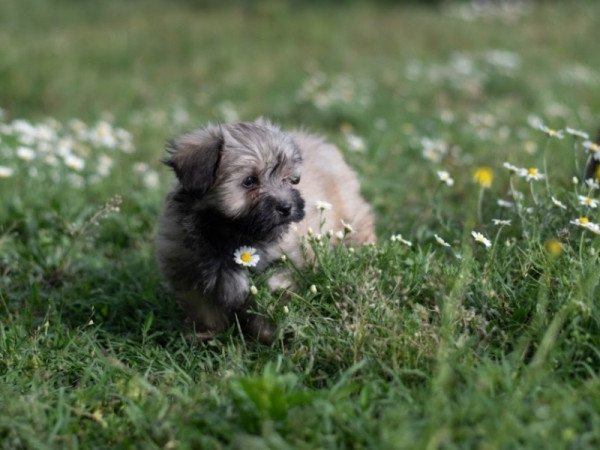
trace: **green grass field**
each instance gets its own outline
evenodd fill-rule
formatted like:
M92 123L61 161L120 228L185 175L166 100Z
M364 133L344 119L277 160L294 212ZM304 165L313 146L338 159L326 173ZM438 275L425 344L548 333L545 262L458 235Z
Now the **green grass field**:
M564 130L569 127L594 135L600 123L600 2L574 1L479 10L459 2L430 9L413 4L297 5L274 1L256 2L252 6L202 7L200 2L3 0L0 4L0 295L0 448L50 448L429 449L600 448L600 236L597 188L581 178L587 157L597 147ZM255 277L259 300L280 326L280 338L271 349L246 341L234 330L206 344L189 339L183 318L162 281L153 258L152 241L161 200L173 177L161 163L164 141L178 133L214 121L250 120L262 114L288 127L304 127L337 143L360 176L364 194L377 212L377 246L327 249L327 234L306 241L316 249L319 262L295 273L298 288L285 301L267 291L264 274ZM454 184L442 183L437 171L447 171ZM514 173L502 166L506 162L525 169ZM474 239L472 232L482 233L490 247ZM535 181L535 168L546 177Z

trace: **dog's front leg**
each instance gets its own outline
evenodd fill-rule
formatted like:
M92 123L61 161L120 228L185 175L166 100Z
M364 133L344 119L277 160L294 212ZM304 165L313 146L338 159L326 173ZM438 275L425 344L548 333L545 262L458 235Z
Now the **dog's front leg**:
M241 270L227 268L220 270L214 266L209 270L198 272L197 279L203 281L190 290L180 290L176 291L177 300L182 307L188 319L192 323L197 337L201 339L209 339L227 329L235 320L235 312L246 304L249 294L248 274Z
M229 312L228 316L233 320L237 320L244 334L266 345L270 345L273 341L276 329L275 323L258 310L256 303L250 294L248 274L243 270L236 269L221 271L215 287L215 292L216 296L215 301L224 306Z

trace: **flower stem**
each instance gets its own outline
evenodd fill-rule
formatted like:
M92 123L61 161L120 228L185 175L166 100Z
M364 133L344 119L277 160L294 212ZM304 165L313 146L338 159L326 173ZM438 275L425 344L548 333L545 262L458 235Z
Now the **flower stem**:
M537 199L534 188L533 183L532 181L529 182L530 188L530 190L534 204L536 205L538 204Z
M550 193L550 186L548 170L547 161L547 152L549 145L550 140L549 136L546 140L544 147L543 154L543 163L545 179L546 183L546 188L549 195Z
M482 206L485 188L481 187L479 192L477 210L477 217L479 222L482 222Z

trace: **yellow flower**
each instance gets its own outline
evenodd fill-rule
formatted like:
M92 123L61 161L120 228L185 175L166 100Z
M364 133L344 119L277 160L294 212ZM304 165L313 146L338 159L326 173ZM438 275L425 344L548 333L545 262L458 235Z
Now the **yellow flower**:
M491 187L492 181L493 183L494 173L490 167L479 167L474 171L473 178L474 182L478 184L482 187L487 188Z
M545 248L547 252L553 256L557 256L561 254L563 250L563 246L561 242L556 239L550 239L545 242Z

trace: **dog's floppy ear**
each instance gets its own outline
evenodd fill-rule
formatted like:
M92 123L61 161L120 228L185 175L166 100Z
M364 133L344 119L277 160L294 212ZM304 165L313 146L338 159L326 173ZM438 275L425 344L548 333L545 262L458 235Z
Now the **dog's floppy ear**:
M193 131L176 138L167 144L167 151L171 155L162 162L173 169L179 181L185 190L195 195L200 196L204 195L214 184L224 142L224 138L221 128L217 126L210 126L204 129Z
M589 152L591 153L588 159L585 170L584 179L586 180L591 179L595 181L599 181L600 177L599 169L600 167L600 161L596 158L597 152ZM596 144L600 145L600 128L595 141Z

